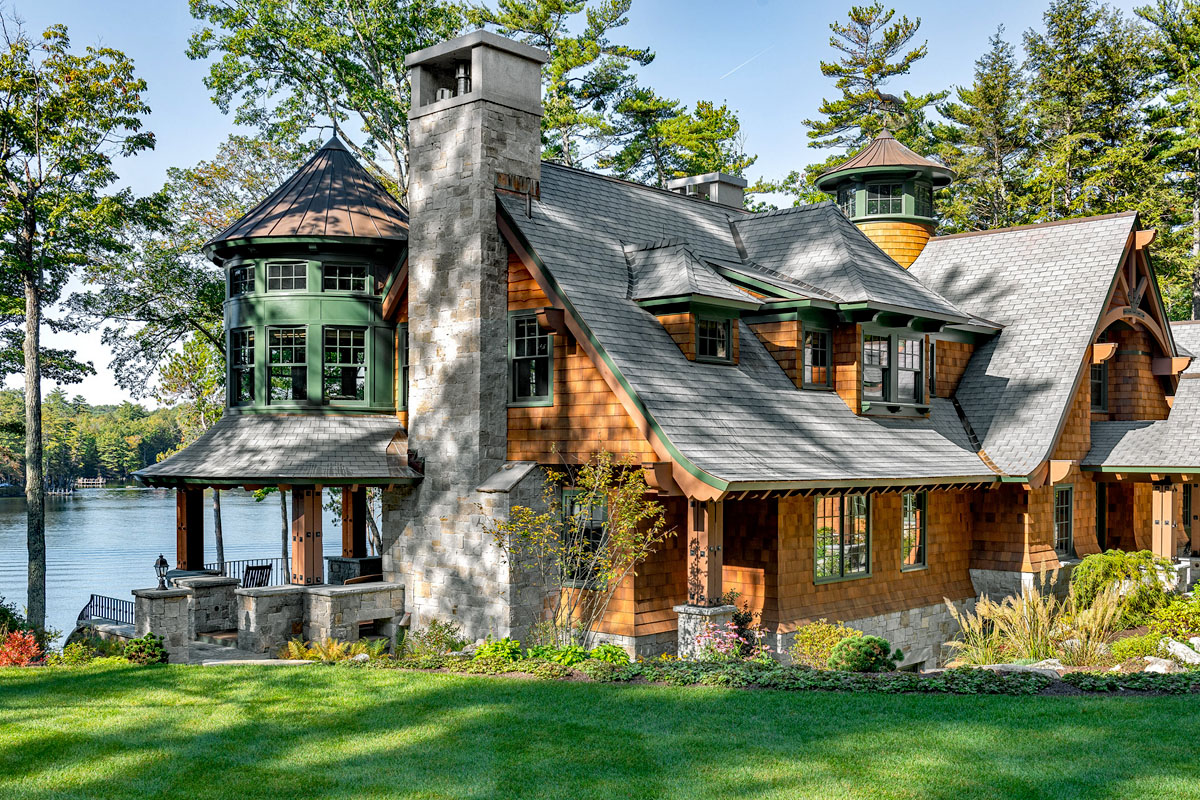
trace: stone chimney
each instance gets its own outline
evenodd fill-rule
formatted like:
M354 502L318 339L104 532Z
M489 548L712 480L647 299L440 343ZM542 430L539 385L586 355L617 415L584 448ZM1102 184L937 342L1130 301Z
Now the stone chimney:
M476 31L407 56L413 97L409 126L409 445L424 462L425 479L415 487L395 490L383 531L385 578L405 583L406 601L416 627L433 618L458 621L469 638L509 635L515 623L512 580L498 550L483 529L479 506L490 502L476 487L505 464L507 439L507 251L496 224L496 185L527 185L535 191L540 179L541 66L548 58L545 52L486 31Z
M674 192L690 196L701 197L726 206L742 209L744 199L744 191L748 184L744 178L720 172L706 174L668 180L667 188Z

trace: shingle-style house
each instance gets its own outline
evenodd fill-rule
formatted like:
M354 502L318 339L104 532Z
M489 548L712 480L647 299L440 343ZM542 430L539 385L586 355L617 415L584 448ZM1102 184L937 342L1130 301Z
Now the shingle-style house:
M932 195L955 176L883 134L817 183L836 200L760 214L741 208L742 179L718 173L682 179L665 191L540 161L540 50L478 31L411 55L410 209L401 209L337 143L330 143L284 187L205 249L228 270L229 410L198 444L141 474L147 483L180 487L180 566L196 560L187 520L199 486L287 484L304 510L325 487L384 486L382 577L404 587L406 608L417 626L434 617L457 618L470 636L523 634L525 607L543 600L508 570L483 528L483 511L495 515L538 494L542 465L584 461L601 449L640 464L678 535L621 588L602 627L604 636L644 655L683 647L695 620L727 616L721 597L736 590L780 647L803 621L829 617L890 638L912 664L935 661L953 626L946 604L1018 590L1038 575L1105 548L1149 549L1168 557L1194 550L1191 492L1200 475L1200 388L1188 369L1200 347L1200 326L1168 324L1149 255L1152 239L1134 213L937 237ZM324 579L310 552L292 571L298 584ZM346 557L365 557L347 527Z

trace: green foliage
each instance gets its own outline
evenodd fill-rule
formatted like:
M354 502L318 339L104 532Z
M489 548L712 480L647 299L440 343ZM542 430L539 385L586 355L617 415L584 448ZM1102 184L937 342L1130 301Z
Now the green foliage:
M559 648L549 645L536 645L529 648L527 654L529 659L549 661L567 666L573 666L586 660L590 657L589 651L576 644L572 644Z
M1096 672L1080 671L1067 673L1062 676L1063 681L1081 690L1089 692L1142 691L1176 694L1190 693L1200 691L1200 670L1173 674Z
M124 658L131 663L141 665L166 664L169 656L163 646L163 639L152 633L148 633L141 637L129 640L126 644L124 650Z
M403 651L407 655L416 658L425 658L442 656L448 653L461 651L467 642L462 636L461 626L455 621L445 622L431 618L424 628L411 632L405 637Z
M521 661L519 652L513 657L506 654L488 654L470 659L460 658L452 658L446 659L444 667L447 671L474 674L504 674L518 671L517 663Z
M858 672L882 672L895 670L898 661L904 657L899 648L893 653L889 642L881 637L873 636L851 636L845 638L836 645L830 655L828 665L831 670Z
M1189 638L1200 636L1200 597L1194 595L1188 599L1180 599L1156 609L1151 613L1148 625L1151 633L1186 643Z
M826 669L835 645L849 637L862 637L862 632L845 626L841 623L829 623L824 619L798 626L789 654L794 664L801 665L816 669Z
M96 658L96 650L88 644L82 641L77 641L65 645L61 653L52 653L47 656L46 662L48 666L58 666L71 667L86 666Z
M225 397L225 362L222 349L215 347L209 337L193 335L184 341L182 348L168 357L160 372L160 382L154 393L155 399L178 409L178 422L181 432L181 441L178 449L183 449L192 443L220 418L224 411ZM219 328L212 333L219 335Z
M1148 633L1143 635L1126 637L1115 641L1110 644L1110 658L1116 663L1123 663L1131 659L1138 659L1148 656L1159 656L1162 649L1160 645L1162 638L1160 634Z
M615 665L621 665L628 664L630 661L628 654L623 648L617 645L609 643L605 643L597 646L590 651L590 658L599 661Z
M472 660L480 661L501 660L509 662L518 661L521 657L521 646L519 642L509 637L499 639L489 639L479 646Z
M1082 607L1089 607L1097 596L1106 591L1115 588L1121 591L1121 610L1118 627L1124 629L1145 625L1153 611L1168 604L1170 596L1161 580L1161 573L1170 569L1170 563L1155 556L1151 551L1126 552L1118 550L1109 550L1104 553L1088 555L1074 569L1071 576L1071 588Z
M392 663L401 668L424 670L436 670L441 669L445 666L448 659L445 655L435 654L411 655L406 654Z

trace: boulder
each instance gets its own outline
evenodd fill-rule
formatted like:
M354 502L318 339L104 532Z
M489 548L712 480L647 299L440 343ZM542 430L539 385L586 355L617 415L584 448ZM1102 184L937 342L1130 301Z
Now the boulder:
M1188 642L1191 647L1198 652L1200 652L1200 637L1191 637Z
M1056 669L1046 668L1035 665L1029 665L1013 664L1008 664L983 665L975 667L979 669L991 671L1003 674L1016 673L1034 673L1043 675L1054 680L1058 680L1061 677Z
M1200 664L1200 653L1188 646L1173 639L1163 640L1163 645L1168 655L1180 662L1187 664Z
M1049 658L1035 663L1029 666L1036 668L1043 669L1060 670L1065 669L1063 664L1058 658Z
M370 660L370 656L365 653L360 653L351 657L349 661L360 662L366 662Z
M1184 668L1172 660L1149 656L1143 657L1147 665L1143 668L1143 672L1151 673L1168 674L1184 672Z

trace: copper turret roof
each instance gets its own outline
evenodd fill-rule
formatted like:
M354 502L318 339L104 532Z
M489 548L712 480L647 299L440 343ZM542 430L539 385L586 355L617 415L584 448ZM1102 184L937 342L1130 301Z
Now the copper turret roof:
M906 168L924 172L929 175L936 186L945 186L955 177L955 173L944 165L920 155L897 140L889 130L884 129L874 139L848 160L824 172L816 181L817 188L824 190L832 189L833 178L846 173L864 170L874 171L887 167Z
M333 136L297 172L266 199L207 243L205 249L221 243L236 240L289 237L319 237L406 240L408 233L408 212L362 166L337 138Z

